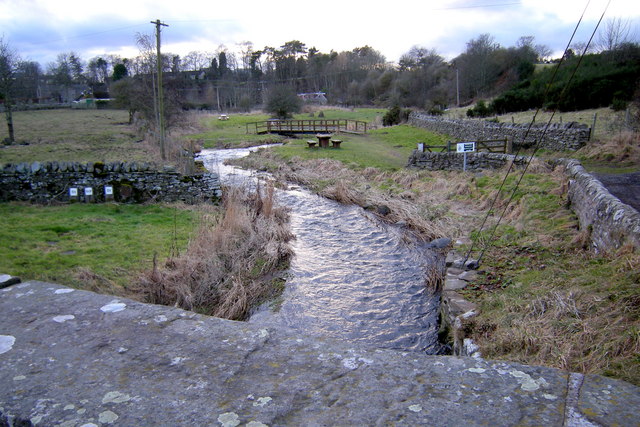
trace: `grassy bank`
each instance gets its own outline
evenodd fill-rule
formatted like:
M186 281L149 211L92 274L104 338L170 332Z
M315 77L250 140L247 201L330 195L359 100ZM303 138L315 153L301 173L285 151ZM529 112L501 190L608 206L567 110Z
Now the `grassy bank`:
M316 138L312 136L302 136L298 139L290 139L285 146L274 148L285 160L297 157L305 159L331 159L340 161L358 168L374 167L384 170L395 170L405 166L410 155L419 141L434 145L440 145L446 142L446 138L426 130L413 128L406 125L373 130L364 135L343 134L338 137L343 141L340 149L309 149L306 140Z
M200 131L196 133L191 133L184 138L194 142L205 148L238 148L278 142L282 142L285 138L277 135L258 135L254 133L247 132L247 129L251 129L250 123L267 120L269 116L262 114L230 114L228 120L219 120L217 115L207 115L199 118Z
M287 210L275 205L273 185L264 190L230 189L224 194L223 209L214 211L203 217L197 230L184 253L167 258L161 265L155 265L143 275L138 289L143 300L153 303L175 306L219 317L236 320L245 320L252 309L265 302L276 298L284 289L284 278L281 273L287 269L292 252L288 243L293 237L289 230Z
M107 204L78 204L58 206L44 206L15 203L0 203L0 214L2 225L0 229L0 240L5 243L0 246L0 272L19 276L23 278L50 281L70 286L118 294L131 293L126 289L136 282L138 275L145 269L151 268L154 255L165 258L175 251L183 251L197 222L197 215L194 209L181 205L129 205Z

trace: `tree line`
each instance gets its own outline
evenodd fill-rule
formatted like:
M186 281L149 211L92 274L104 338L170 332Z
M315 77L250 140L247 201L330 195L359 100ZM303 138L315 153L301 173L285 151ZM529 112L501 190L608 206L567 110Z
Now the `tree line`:
M235 52L221 45L215 53L194 51L182 56L164 52L160 59L164 77L165 102L169 116L184 109L247 110L267 104L269 93L322 93L329 104L351 106L395 106L421 109L437 114L451 106L472 104L476 100L495 98L491 104L476 111L495 113L539 106L542 90L549 85L550 71L535 72L550 59L551 49L536 42L533 36L521 36L511 47L500 46L490 34L482 34L466 42L466 50L448 62L433 49L415 45L402 55L397 64L390 63L380 52L367 45L347 51L324 53L298 40L288 41L281 46L256 49L250 41L239 44ZM60 53L56 60L42 68L37 62L22 60L6 41L0 39L0 100L6 111L25 103L48 102L70 102L81 97L114 98L132 113L138 111L150 118L157 114L152 103L157 65L154 39L150 35L136 34L139 55L133 58L122 58L116 55L102 55L86 60L73 52ZM590 76L575 83L574 97L563 97L561 108L589 107L591 97L586 94L600 77L597 70L608 69L607 79L616 82L610 85L597 85L606 96L598 96L599 104L625 98L623 87L637 84L638 43L631 43L622 21L613 20L601 33L598 52L591 53L587 62ZM562 80L558 80L555 91L562 87ZM623 73L618 72L621 64L625 64Z

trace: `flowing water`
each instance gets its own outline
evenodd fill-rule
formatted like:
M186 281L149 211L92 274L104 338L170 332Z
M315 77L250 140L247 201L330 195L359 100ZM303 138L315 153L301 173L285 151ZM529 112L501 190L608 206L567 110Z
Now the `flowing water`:
M285 290L279 304L263 307L251 316L250 322L272 325L282 325L308 333L368 344L378 347L423 351L433 354L440 350L437 338L439 298L426 287L425 279L437 260L433 253L407 241L400 228L382 223L360 207L346 206L295 187L277 192L277 201L291 209L291 228L296 237L292 244L295 254L292 260ZM220 174L223 183L234 185L243 184L255 178L252 173L221 164L226 159L248 155L253 149L205 150L199 156L209 170Z

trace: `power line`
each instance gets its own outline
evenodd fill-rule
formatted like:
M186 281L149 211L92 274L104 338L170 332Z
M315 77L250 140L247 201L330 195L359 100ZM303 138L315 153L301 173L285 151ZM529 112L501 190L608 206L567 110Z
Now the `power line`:
M531 155L528 160L506 204L504 209L493 228L491 233L478 258L477 263L479 264L488 248L491 244L500 223L513 199L522 180L540 146L540 142L543 140L557 110L557 106L554 107L542 134L537 140ZM601 16L593 31L589 40L585 46L571 75L568 82L563 89L559 97L560 102L565 96L568 88L581 64L584 57L610 4L611 0L609 0L603 11ZM550 88L555 80L559 68L566 57L567 52L590 3L590 0L584 9L580 18L568 43L563 56L555 68L554 73L543 97L543 102L547 98ZM489 208L478 233L481 232L501 192L509 174L514 167L513 161L506 173L501 185ZM523 137L523 142L525 141L534 122L537 115L541 109L539 106ZM465 258L464 265L467 262L475 246L474 241ZM515 155L517 156L523 144L520 145Z
M98 35L119 31L134 28L141 27L146 24L141 23L138 24L122 27L91 33L84 34L80 35L66 37L64 38L31 43L37 46L41 45L45 45L54 43L63 42L69 40L84 38L91 37Z

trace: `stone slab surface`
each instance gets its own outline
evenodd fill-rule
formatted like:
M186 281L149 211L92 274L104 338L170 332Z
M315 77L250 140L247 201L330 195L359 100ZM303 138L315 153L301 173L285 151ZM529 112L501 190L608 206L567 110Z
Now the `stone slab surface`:
M447 291L453 291L463 289L467 287L468 286L468 282L457 278L453 278L447 277L445 280L444 290Z
M571 383L569 374L555 369L468 358L445 357L358 347L347 343L307 337L290 331L262 328L258 325L221 320L170 307L150 305L31 280L0 290L0 425L44 425L80 426L121 425L221 426L428 425L449 426L574 425L639 425L640 391L630 384L596 376L587 376Z

